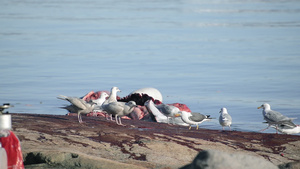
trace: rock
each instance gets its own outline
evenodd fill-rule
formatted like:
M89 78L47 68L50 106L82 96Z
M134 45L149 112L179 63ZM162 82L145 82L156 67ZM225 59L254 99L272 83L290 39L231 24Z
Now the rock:
M212 149L220 151L233 153L238 152L243 153L267 160L276 165L300 161L300 136L294 135L271 134L263 133L234 131L228 132L221 132L218 130L207 130L204 126L197 130L189 130L184 126L170 125L162 123L158 123L139 120L122 120L126 126L120 126L104 117L83 117L85 123L79 124L76 116L25 114L12 114L12 121L13 131L20 140L24 161L25 159L25 168L41 168L45 169L52 168L87 168L103 168L107 169L122 168L137 168L177 169L190 163L197 155L202 150Z
M231 169L241 169L239 168L248 169L254 169L252 168L261 169L278 169L278 167L273 164L272 163L261 158L240 153L227 153L214 150L202 150L196 157L191 164L185 166L180 169L224 169L222 168Z
M64 152L51 151L47 152L31 152L27 154L24 154L25 159L24 162L26 168L34 169L37 168L51 169L54 168L60 169L64 168L65 169L84 168L88 168L111 169L115 168L134 169L141 169L144 167L140 167L128 164L116 162L114 161L103 159L85 155L81 155L74 153Z
M292 162L284 164L278 166L279 168L280 169L299 169L300 167L300 162Z

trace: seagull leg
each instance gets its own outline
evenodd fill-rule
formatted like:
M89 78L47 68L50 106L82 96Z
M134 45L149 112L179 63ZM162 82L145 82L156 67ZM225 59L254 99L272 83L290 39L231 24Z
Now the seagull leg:
M260 132L264 131L270 127L270 125L268 125L268 127L264 129L260 130Z
M119 120L119 124L117 125L123 125L121 121L121 117L118 117Z
M123 126L127 126L123 124L122 125L121 118L122 117L119 117L119 125Z
M199 127L197 123L197 129L196 127L197 131Z
M191 130L191 126L190 124L189 130Z
M78 119L79 123L82 123L82 120L81 115L82 114L78 113Z
M118 117L119 116L115 115L115 120L118 125L119 125L118 121Z

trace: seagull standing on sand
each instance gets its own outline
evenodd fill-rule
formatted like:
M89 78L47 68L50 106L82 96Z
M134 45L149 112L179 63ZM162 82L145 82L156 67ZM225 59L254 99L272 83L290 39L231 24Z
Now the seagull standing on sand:
M289 127L294 128L296 125L292 122L293 118L291 118L287 117L276 111L271 110L270 105L267 103L265 103L259 107L258 108L258 109L263 108L263 109L262 113L264 118L267 122L268 123L268 127L264 129L260 130L263 131L267 129L272 125L274 125L276 129L276 133L278 133L278 126L283 124Z
M122 102L113 102L106 104L102 105L102 108L108 113L115 116L116 123L119 125L124 125L121 122L121 117L125 116L131 113L137 105L136 104L134 101L129 101L128 103ZM118 118L119 116L119 120L118 122Z
M219 122L222 127L223 131L224 129L225 128L223 127L228 126L231 132L231 128L230 126L232 123L232 119L230 115L228 113L226 108L221 108L221 111L219 112L220 114L219 118Z
M74 112L75 111L76 112L77 110L78 115L78 119L79 123L82 123L82 119L81 114L87 114L93 111L93 110L95 106L95 104L94 103L90 104L85 101L82 99L75 97L70 97L62 95L59 95L58 99L66 100L70 102L71 104L75 106Z
M181 117L184 122L190 125L189 130L191 129L191 125L195 125L198 127L196 128L198 131L199 126L202 122L207 121L213 119L208 115L203 115L199 113L189 113L185 111L181 111Z

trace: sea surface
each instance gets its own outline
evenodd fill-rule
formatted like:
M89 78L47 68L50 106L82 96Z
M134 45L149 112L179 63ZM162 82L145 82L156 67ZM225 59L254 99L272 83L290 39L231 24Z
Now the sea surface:
M209 122L203 122L201 128L221 129L218 120L220 108L226 107L233 118L232 130L257 132L267 126L263 121L262 110L256 108L264 103L269 103L272 109L278 111L287 116L297 118L294 122L300 125L300 0L212 0L208 1L200 0L97 0L0 0L0 104L7 102L15 106L8 111L15 113L27 113L65 115L67 112L59 107L69 103L56 98L59 94L80 97L91 91L109 90L116 85L123 91L118 95L124 97L134 90L145 87L155 87L163 94L163 103L184 103L194 112L200 112L216 118ZM275 129L267 129L265 133L274 133Z

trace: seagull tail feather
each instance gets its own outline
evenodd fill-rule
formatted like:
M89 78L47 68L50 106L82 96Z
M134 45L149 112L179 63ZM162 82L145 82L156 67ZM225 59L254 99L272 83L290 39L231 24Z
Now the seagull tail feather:
M207 117L207 119L216 119L211 117L210 116L210 115L206 115Z
M56 98L63 100L67 100L67 96L61 95L60 95Z

